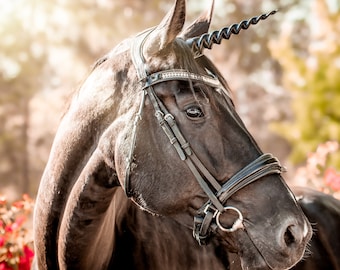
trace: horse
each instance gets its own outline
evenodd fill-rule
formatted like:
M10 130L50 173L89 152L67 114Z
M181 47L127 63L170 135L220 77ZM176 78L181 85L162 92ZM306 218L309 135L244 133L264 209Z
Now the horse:
M33 264L33 269L126 269L125 264L134 269L143 269L131 264L128 256L133 256L129 241L119 234L126 231L128 239L142 236L127 229L128 221L134 225L133 230L142 231L138 216L146 216L142 220L150 222L157 234L143 236L146 241L166 237L167 230L175 233L177 242L184 235L183 231L192 230L191 248L199 251L187 251L181 259L184 269L191 269L187 256L192 256L192 262L196 261L194 269L210 268L211 254L218 252L220 258L215 269L227 267L227 251L237 252L244 269L287 269L293 266L302 258L312 234L311 226L281 175L284 169L272 154L262 152L236 112L231 93L226 81L216 67L203 53L204 48L211 49L213 44L217 44L275 13L271 12L208 34L214 4L188 27L184 27L186 10L185 0L176 0L172 8L158 25L123 41L97 62L85 82L73 96L69 106L58 127L47 163L39 186L34 213L34 232L35 258ZM153 245L159 254L166 248L180 248L171 240ZM159 264L153 264L149 255L145 269L159 269ZM172 265L164 258L161 269L174 269ZM142 245L138 252L144 254L151 250ZM130 208L139 206L139 212ZM206 258L203 264L199 256Z

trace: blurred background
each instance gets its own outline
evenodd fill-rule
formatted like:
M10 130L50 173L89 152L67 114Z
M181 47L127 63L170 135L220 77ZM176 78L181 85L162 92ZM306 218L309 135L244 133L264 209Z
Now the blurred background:
M274 9L280 9L277 14L222 43L211 51L206 52L223 73L233 91L236 107L246 125L264 151L274 153L288 169L286 179L290 184L307 185L337 195L340 188L340 157L339 152L340 128L340 0L215 0L215 11L211 29L215 30ZM34 198L45 165L47 161L52 141L70 94L79 87L88 74L94 62L123 39L144 29L158 24L173 4L173 0L81 0L77 1L57 0L0 0L0 193L15 199L25 192ZM209 5L210 1L187 0L187 23L191 22Z

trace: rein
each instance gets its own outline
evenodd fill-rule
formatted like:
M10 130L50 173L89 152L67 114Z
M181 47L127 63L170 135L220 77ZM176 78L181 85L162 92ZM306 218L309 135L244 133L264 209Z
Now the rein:
M235 193L244 187L257 180L267 175L274 174L280 174L283 170L278 160L270 154L263 154L234 175L222 185L215 179L196 155L176 124L175 118L168 110L156 94L153 88L154 85L170 80L199 81L214 88L223 90L224 98L230 98L229 92L223 86L218 79L210 72L209 76L191 73L185 70L180 70L176 69L157 72L152 74L148 74L146 62L143 56L142 49L144 43L152 29L144 32L137 37L131 48L131 52L132 60L136 69L139 80L145 84L142 87L142 97L140 106L135 119L132 134L132 143L127 163L125 182L125 191L128 196L132 196L130 188L130 172L136 140L137 126L141 118L146 95L149 97L155 112L155 116L160 126L177 152L181 160L184 161L209 199L198 211L194 219L193 235L200 245L206 244L211 231L215 231L217 228L226 232L232 232L242 228L243 230L243 217L241 212L237 208L230 206L225 206L228 199ZM224 227L220 221L220 215L227 211L233 211L238 214L238 218L231 227Z

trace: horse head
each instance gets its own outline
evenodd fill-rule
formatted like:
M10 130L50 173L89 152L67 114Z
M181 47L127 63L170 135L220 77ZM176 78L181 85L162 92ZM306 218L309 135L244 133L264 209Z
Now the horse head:
M185 0L177 0L174 6L159 25L123 42L98 61L90 75L72 101L59 127L38 193L35 215L35 239L37 262L41 269L49 268L78 267L85 269L90 266L85 260L95 262L96 269L105 269L112 256L114 232L114 219L111 214L114 207L112 201L116 188L123 188L128 196L143 209L155 215L167 216L193 230L193 235L200 244L208 244L210 238L214 237L225 244L226 250L237 252L240 256L244 269L288 269L299 261L311 236L311 228L294 197L281 176L282 168L278 160L270 154L263 154L237 114L228 85L212 62L203 53L203 48L211 48L213 43L217 44L260 20L268 17L272 13L263 15L211 34L207 33L209 28L213 6L190 26L184 29L185 15ZM101 248L93 250L93 244Z

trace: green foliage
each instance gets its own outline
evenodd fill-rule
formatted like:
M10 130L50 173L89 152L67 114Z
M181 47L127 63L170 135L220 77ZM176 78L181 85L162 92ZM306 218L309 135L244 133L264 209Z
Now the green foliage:
M274 130L287 139L292 145L291 161L297 163L305 160L309 153L315 150L319 144L328 141L340 141L340 78L339 74L340 68L340 42L339 38L340 32L340 12L335 13L331 13L324 0L313 1L311 16L307 24L301 25L299 31L295 33L291 30L282 34L280 39L271 46L273 56L278 60L283 70L283 85L290 91L293 115L293 120L273 125ZM340 153L332 155L330 164L340 169ZM309 34L307 38L300 34L304 32Z

